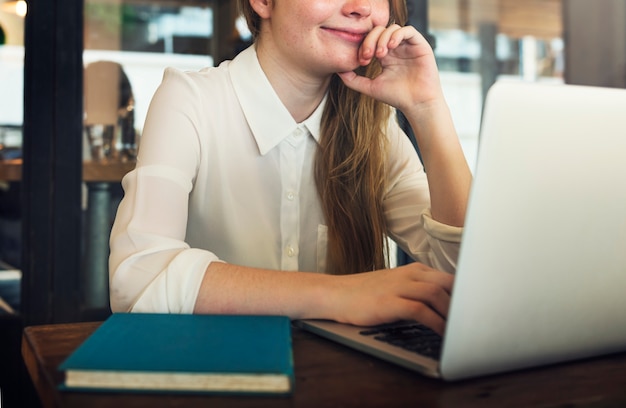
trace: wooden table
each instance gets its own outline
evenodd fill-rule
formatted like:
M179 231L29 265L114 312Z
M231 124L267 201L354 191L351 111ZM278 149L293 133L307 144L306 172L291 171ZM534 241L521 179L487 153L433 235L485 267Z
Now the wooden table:
M22 172L22 159L15 159L13 160L0 160L0 181L20 181Z
M22 352L27 368L45 407L205 407L209 406L248 407L309 407L313 408L334 407L482 407L626 407L626 353L583 361L454 383L447 383L428 378L294 328L293 337L296 382L294 395L288 397L210 396L204 395L132 394L60 392L56 387L63 381L63 374L55 369L72 351L98 327L100 323L76 323L68 324L26 327L23 335Z
M129 161L125 162L119 161L103 161L99 162L89 161L83 162L83 180L86 182L119 182L125 174L135 168L135 161ZM0 160L0 181L20 181L22 177L22 159L14 159L12 160Z

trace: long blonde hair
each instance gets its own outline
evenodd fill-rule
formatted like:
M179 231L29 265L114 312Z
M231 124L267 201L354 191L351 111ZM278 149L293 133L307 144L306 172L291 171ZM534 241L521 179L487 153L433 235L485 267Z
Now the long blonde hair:
M328 272L335 274L348 274L384 268L387 263L386 223L383 208L383 197L385 192L386 146L385 128L392 112L389 106L350 89L335 75L331 80L328 99L322 119L320 145L315 161L315 178L328 230ZM239 6L255 39L260 33L261 19L253 10L248 0L239 0ZM407 17L406 0L389 0L390 10L390 23L405 24ZM374 77L382 70L377 60L357 70L358 74Z

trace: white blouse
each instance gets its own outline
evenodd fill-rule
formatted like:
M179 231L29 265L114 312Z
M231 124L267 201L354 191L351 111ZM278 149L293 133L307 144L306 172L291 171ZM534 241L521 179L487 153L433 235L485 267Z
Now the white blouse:
M314 180L313 165L320 133L320 122L325 100L305 122L296 123L274 91L259 65L254 47L250 47L231 61L196 72L182 72L168 68L150 106L144 129L136 168L122 180L125 195L119 207L110 238L110 298L112 311L192 313L205 269L214 261L278 270L325 272L326 228ZM430 218L427 178L414 148L395 120L389 120L388 191L383 202L391 238L416 260L449 272L455 269L462 229L441 224Z

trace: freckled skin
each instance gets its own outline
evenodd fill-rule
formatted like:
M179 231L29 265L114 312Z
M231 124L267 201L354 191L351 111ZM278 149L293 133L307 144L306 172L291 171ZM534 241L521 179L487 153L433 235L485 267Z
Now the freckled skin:
M389 0L374 0L370 1L360 0L347 1L325 0L320 1L302 0L289 0L270 10L271 19L262 37L260 48L267 47L275 57L280 59L285 68L292 67L297 72L303 70L317 76L327 76L333 73L353 70L359 66L358 51L364 37L368 33L376 26L385 26L389 19Z

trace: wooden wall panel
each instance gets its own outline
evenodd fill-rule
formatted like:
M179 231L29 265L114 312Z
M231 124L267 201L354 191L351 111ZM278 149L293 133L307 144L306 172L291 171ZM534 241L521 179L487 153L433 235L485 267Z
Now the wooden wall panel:
M586 0L564 0L565 42L566 46L565 51L566 58L565 69L566 82L573 84L626 88L626 24L626 2L622 0L598 0L593 2Z
M520 38L527 35L548 39L562 36L561 0L430 0L430 20L432 29L460 29L476 33L480 24L486 22L496 23L500 32L514 38Z

